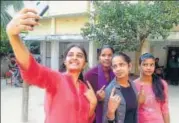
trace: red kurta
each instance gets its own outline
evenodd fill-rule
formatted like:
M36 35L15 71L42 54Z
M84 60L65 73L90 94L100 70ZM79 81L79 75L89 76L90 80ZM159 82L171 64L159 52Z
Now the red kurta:
M45 112L46 116L45 123L92 123L94 118L94 116L90 118L89 117L89 113L90 107L89 102L85 96L84 94L87 89L87 86L82 82L80 82L80 87L78 92L75 87L70 76L70 75L60 73L52 70L47 67L43 66L36 62L32 55L31 55L29 61L30 59L30 62L28 70L24 71L20 64L19 65L19 66L21 73L23 79L30 84L46 89L45 102Z

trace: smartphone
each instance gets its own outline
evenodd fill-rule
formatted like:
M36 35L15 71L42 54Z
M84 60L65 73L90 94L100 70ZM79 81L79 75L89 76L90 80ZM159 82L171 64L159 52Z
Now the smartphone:
M39 2L38 1L36 5L37 11L39 16L43 16L45 13L49 8L49 6L47 4Z
M49 8L50 7L46 4L39 2L38 1L36 5L37 13L39 16L43 16L45 13ZM34 20L37 22L40 20L36 19ZM35 27L33 25L30 27Z

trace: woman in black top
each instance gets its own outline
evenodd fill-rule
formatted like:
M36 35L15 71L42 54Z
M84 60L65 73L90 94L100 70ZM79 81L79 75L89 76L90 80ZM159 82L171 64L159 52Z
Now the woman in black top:
M136 120L136 115L137 105L136 96L132 87L131 86L130 84L129 87L125 87L121 86L121 91L124 98L126 102L126 111L124 123L137 123L135 122Z
M131 61L131 59L127 55L123 53L119 53L112 58L112 68L115 75L115 77L113 81L106 87L105 91L106 93L104 105L104 110L103 123L137 123L137 104L138 106L137 99L137 92L134 83L129 80L129 71L130 71L132 66Z

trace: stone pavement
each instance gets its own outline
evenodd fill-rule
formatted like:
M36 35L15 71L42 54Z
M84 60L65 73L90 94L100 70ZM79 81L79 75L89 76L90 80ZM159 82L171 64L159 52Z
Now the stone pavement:
M22 88L19 88L8 85L8 86L1 87L1 123L22 123L21 120L22 102ZM44 123L44 118L45 120L44 113L44 106L43 108L44 100L44 93L45 91L36 87L30 87L29 96L29 122L27 123Z
M21 120L21 113L22 95L22 88L17 88L10 86L3 85L3 87L1 87L1 123L22 123ZM30 87L30 91L29 107L29 122L27 123L44 123L44 106L43 108L44 100L44 90L40 89L36 87ZM171 119L171 123L179 123L179 86L169 86L169 104Z
M179 86L174 86L170 85L169 88L169 104L170 114L171 122L169 123L179 123Z

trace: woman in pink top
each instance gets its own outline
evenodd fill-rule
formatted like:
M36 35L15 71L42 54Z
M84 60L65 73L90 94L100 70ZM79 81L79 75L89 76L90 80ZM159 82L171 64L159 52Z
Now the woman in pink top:
M155 59L153 55L149 53L146 53L142 55L139 60L140 68L140 76L135 82L139 94L138 96L139 110L138 108L139 123L168 123L170 122L168 104L168 87L167 83L156 75L154 74L155 66Z
M50 69L37 63L36 61L27 49L19 37L19 33L24 30L26 31L33 30L33 27L39 23L34 20L40 18L36 13L35 9L29 9L25 8L20 11L9 23L7 26L7 33L12 47L22 74L23 79L30 84L35 85L46 90L45 101L45 114L46 116L45 123L92 123L94 118L94 113L97 103L97 99L91 86L87 81L88 87L79 78L80 73L81 73L85 66L87 61L87 56L85 50L79 46L75 45L69 47L65 53L65 57L64 62L66 69L67 70L63 73L56 71Z

